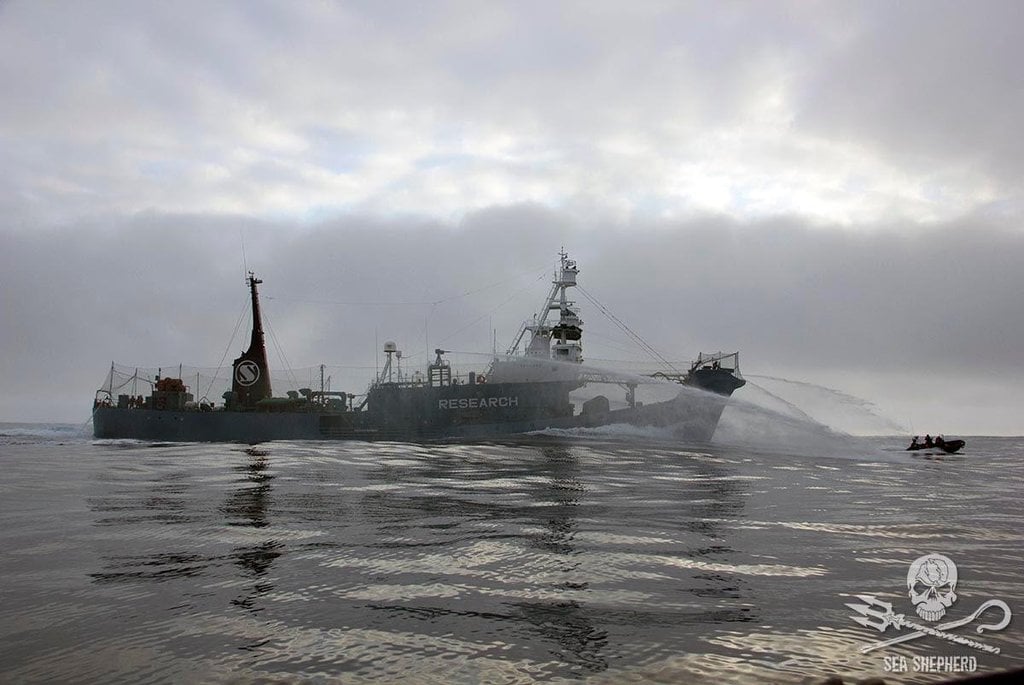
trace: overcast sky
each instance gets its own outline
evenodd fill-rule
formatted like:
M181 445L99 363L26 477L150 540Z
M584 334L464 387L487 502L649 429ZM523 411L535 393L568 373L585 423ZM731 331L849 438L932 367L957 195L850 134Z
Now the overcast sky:
M544 297L548 274L563 244L581 263L581 284L671 359L688 359L699 350L740 349L744 372L820 384L868 399L891 420L919 432L1024 434L1023 226L1024 4L1017 2L436 2L14 2L0 2L0 279L2 298L0 420L83 420L109 363L217 365L245 299L242 259L263 275L268 316L291 364L373 365L375 340L394 338L406 349L490 350L493 329L504 345ZM593 306L584 302L588 358L640 358Z

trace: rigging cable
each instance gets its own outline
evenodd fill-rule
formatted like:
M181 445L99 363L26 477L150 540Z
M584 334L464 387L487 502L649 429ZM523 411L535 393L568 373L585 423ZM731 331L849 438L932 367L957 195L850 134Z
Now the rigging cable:
M617 325L628 335L646 352L665 365L675 373L682 375L678 368L677 368L654 348L613 314L593 296L581 286L577 285L577 289L608 318Z
M244 231L242 227L239 227L240 240L242 257L243 261L243 278L247 281L249 272L247 264L247 260L245 248L244 235Z
M500 303L492 309L473 320L461 328L435 343L439 345L461 333L474 325L486 317L491 315L496 311L516 298L525 290L533 286L535 282L541 280L546 274L547 267L545 267L543 272L536 279L525 286L514 292L511 296Z
M747 381L750 385L763 392L771 398L781 403L797 415L797 418L808 421L815 424L824 425L806 413L796 405L771 392L762 386L752 381Z
M219 373L230 350L241 324L248 306L247 302L243 305L230 340L226 347L218 366L206 388L199 400L206 398L214 382L218 379Z
M531 276L539 270L535 269L503 280L497 281L481 287L435 300L385 301L348 301L326 300L265 295L264 299L307 303L312 304L321 304L345 306L415 306L438 305L482 292L520 279L526 276ZM543 275L547 270L546 266L541 269Z
M297 390L300 386L293 372L290 364L285 357L283 350L278 341L268 317L265 319L267 327L279 357L284 367L284 370L292 384L292 388Z

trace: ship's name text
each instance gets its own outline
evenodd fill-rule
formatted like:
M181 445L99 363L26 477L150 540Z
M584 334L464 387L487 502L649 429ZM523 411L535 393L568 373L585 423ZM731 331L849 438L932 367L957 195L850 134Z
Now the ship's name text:
M443 399L438 400L438 409L446 410L477 408L506 408L518 406L518 396L502 396L498 397Z

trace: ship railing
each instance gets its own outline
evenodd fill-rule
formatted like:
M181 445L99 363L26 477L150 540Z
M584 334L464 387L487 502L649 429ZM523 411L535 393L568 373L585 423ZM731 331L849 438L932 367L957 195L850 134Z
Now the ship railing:
M725 352L720 351L708 353L702 352L698 354L697 360L693 361L690 367L691 372L700 369L720 369L739 374L739 352Z
M404 378L371 382L370 387L380 387L385 386L403 388L436 387L444 387L448 385L482 385L487 383L487 371L476 371L464 373L453 373L450 377L450 383L444 383L443 385L431 384L426 377L418 378Z
M119 394L126 394L130 396L149 395L153 387L156 377L180 377L183 383L197 398L197 403L205 402L212 405L221 405L223 393L232 390L231 365L217 367L200 367L175 363L158 366L136 366L115 363L107 368L107 373L99 389L110 393L112 402L116 405ZM270 369L270 376L274 396L285 396L290 391L300 391L304 388L314 389L319 393L321 386L321 365L305 367L294 367L288 370ZM327 364L324 369L329 379L323 390L328 391L362 387L373 366L347 366Z

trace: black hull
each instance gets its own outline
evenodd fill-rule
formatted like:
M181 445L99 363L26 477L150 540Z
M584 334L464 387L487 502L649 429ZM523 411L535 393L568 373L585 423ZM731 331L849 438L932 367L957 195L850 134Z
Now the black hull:
M398 413L293 411L289 412L175 411L99 406L93 412L94 436L99 439L132 439L172 442L235 442L252 443L276 440L390 440L411 441L480 440L552 429L560 430L597 427L618 424L669 428L678 440L705 442L711 440L728 397L686 388L673 400L624 409L577 414L550 406L550 399L558 393L539 394L540 401L534 406L523 400L524 408L490 407L418 412L402 397L403 411ZM509 387L497 385L481 395L480 402L487 405L489 398L508 397ZM438 395L433 393L429 396L430 407L436 406ZM454 403L459 400L442 398L442 402Z
M928 446L921 444L916 444L908 447L906 451L933 450L940 450L950 454L957 452L965 446L965 441L961 440L950 440L941 445L935 444Z
M436 357L425 371L404 379L391 365L402 356L394 341L383 344L388 360L358 407L352 405L355 395L328 388L321 365L321 389L302 388L288 391L286 398L272 395L257 286L261 281L248 272L253 318L251 345L233 364L231 390L223 393L224 404L217 408L204 396L197 403L181 378L162 377L159 368L149 397L135 396L140 370L118 382L115 406L115 366L113 362L106 388L97 391L93 413L94 437L101 439L129 439L189 442L261 442L275 440L395 440L403 441L478 440L556 429L576 429L621 424L670 428L677 438L703 442L711 440L729 396L745 383L738 371L739 353L700 355L685 375L676 369L653 375L683 386L674 399L645 405L636 399L638 381L582 366L580 318L565 293L576 284L577 264L562 250L560 266L545 306L532 323L523 325L509 354L514 354L527 331L532 334L525 354L512 361L495 358L485 374L470 371L464 378L454 374L444 349L435 349ZM591 384L626 390L625 409L612 410L607 396L596 395L582 403L579 413L569 394ZM544 323L555 309L560 313L557 325ZM132 394L121 394L131 380Z

